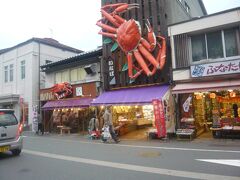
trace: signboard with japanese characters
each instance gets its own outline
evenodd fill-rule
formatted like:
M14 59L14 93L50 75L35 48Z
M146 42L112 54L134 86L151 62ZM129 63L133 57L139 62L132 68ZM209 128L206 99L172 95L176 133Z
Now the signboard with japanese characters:
M155 99L153 100L152 101L153 106L154 110L155 124L157 130L157 134L158 138L162 138L166 137L166 126L165 119L164 108L162 102L162 100Z
M82 96L83 94L83 92L82 87L76 87L76 96Z
M227 61L214 63L208 64L204 64L191 66L191 77L203 77L207 76L222 75L227 74L240 73L240 59L237 60L229 61Z
M114 60L111 58L109 58L108 63L108 71L109 75L108 73L109 83L111 85L115 85L116 83L115 75L114 70Z

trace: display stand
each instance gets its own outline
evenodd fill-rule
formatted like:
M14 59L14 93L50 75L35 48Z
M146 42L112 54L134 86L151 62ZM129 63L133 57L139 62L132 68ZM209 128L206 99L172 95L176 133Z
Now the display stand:
M181 120L181 124L180 129L177 129L176 136L177 136L177 140L193 140L195 137L196 132L195 129L195 122L194 118L182 118Z
M66 134L66 131L69 135L70 133L71 128L70 127L62 126L58 126L56 127L60 129L60 135L63 135L64 131Z
M176 136L177 136L177 140L193 140L195 137L195 130L193 129L177 129Z
M210 129L212 132L214 138L220 138L220 137L233 134L234 135L239 135L240 137L240 118L222 118L220 121L220 123L218 125L216 124L212 127Z

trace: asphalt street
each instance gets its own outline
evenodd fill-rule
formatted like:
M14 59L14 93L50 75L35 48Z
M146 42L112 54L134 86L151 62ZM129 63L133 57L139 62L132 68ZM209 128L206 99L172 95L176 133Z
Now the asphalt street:
M22 154L18 157L13 157L10 153L0 154L0 180L12 180L16 179L21 180L77 180L96 180L94 179L103 180L157 180L161 179L165 180L198 179L240 179L240 140L236 139L209 140L181 141L170 140L166 142L157 140L139 141L122 140L119 144L111 143L106 144L98 140L91 140L85 137L77 135L73 136L48 135L40 136L30 134L26 134L24 141L24 148ZM229 165L209 162L216 160L228 160Z

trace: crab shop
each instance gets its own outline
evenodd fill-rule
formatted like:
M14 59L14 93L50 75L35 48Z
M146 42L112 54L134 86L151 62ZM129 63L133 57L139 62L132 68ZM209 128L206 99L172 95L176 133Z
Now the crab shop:
M100 107L100 114L103 113L106 106L110 106L113 119L113 123L116 131L121 138L132 139L160 138L163 138L167 136L167 133L174 133L175 127L174 121L172 117L174 112L173 113L173 108L170 108L172 99L169 95L169 85L163 85L161 86L150 86L146 87L130 88L115 90L107 91L101 94L99 97L92 101L91 105Z
M96 95L96 91L95 84L91 83L71 85L68 83L61 83L55 85L51 88L41 90L40 93L42 121L44 125L44 131L54 133L86 133L87 131L89 121L95 112L95 108L90 106L90 104ZM68 88L65 90L61 90L62 84L64 84L63 86Z

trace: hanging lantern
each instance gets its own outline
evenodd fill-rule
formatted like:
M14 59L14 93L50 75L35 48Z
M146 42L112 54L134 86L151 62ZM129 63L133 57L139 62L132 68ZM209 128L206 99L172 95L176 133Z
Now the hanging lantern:
M230 93L230 97L236 97L236 93L233 91L231 92Z
M216 94L214 93L210 93L210 97L211 99L215 99L216 98Z
M196 97L197 100L201 100L202 98L202 94L197 94Z

